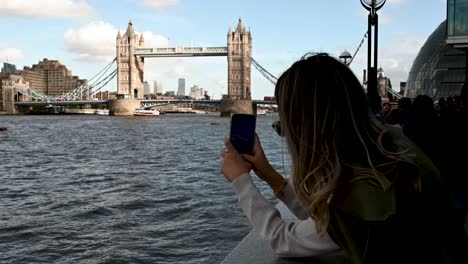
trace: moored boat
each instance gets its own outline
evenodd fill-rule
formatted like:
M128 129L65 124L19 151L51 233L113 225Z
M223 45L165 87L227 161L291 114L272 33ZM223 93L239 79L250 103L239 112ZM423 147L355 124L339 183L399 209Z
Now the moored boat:
M109 115L109 110L107 109L99 109L95 111L94 114L97 115Z
M266 115L266 110L262 109L257 109L256 113L258 117L258 115Z
M139 109L135 109L133 115L137 117L158 117L160 114L161 113L157 110L151 110Z

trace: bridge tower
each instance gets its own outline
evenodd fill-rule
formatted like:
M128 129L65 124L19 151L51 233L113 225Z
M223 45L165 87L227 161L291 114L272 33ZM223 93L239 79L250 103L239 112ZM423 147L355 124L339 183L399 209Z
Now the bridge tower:
M228 96L230 99L251 100L251 63L250 58L252 55L252 39L251 32L246 30L245 25L244 26L240 17L234 33L229 26L227 37L227 48L228 52L227 56L228 66Z
M144 47L144 39L142 33L140 37L134 32L132 20L130 20L125 34L122 37L119 30L116 40L116 53L118 73L117 74L117 95L119 99L144 99L144 93L143 76L144 72L144 58L139 56L135 56L134 53L135 48L140 48Z
M30 85L29 82L25 81L21 75L11 74L6 78L0 81L0 87L2 87L2 94L0 97L2 98L2 102L0 102L0 111L3 107L3 111L5 111L9 114L14 114L26 109L22 109L15 107L15 102L22 102L27 101L30 99L28 95L28 90Z
M242 21L240 17L234 33L229 26L227 37L227 50L228 72L228 97L221 100L220 109L221 116L229 116L235 113L240 113L255 114L255 105L252 104L251 97L251 61L250 59L252 55L252 39L251 32L246 30L245 26Z

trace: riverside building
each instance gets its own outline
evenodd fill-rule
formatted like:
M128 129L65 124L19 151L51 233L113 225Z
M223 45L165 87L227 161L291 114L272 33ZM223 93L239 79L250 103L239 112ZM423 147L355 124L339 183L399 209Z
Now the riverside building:
M62 64L57 60L44 59L31 67L25 67L21 72L21 76L30 84L30 88L45 95L52 96L59 96L67 93L86 83L87 81L76 76L73 76L70 70L68 70L66 66Z
M203 99L205 98L203 88L202 88L197 85L193 85L195 86L191 87L190 94L190 98L198 100L199 99Z

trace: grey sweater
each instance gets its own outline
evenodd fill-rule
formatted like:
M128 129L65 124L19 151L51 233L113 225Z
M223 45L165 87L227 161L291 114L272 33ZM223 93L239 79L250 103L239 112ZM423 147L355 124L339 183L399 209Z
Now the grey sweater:
M334 258L345 255L337 244L335 244L328 234L319 237L316 231L316 226L314 220L309 217L307 211L302 207L293 190L291 184L287 184L284 195L281 200L300 221L294 222L285 222L274 205L269 202L260 192L255 185L250 175L246 173L237 178L232 182L232 186L236 193L241 207L254 229L260 238L268 242L275 253L281 257L303 257Z

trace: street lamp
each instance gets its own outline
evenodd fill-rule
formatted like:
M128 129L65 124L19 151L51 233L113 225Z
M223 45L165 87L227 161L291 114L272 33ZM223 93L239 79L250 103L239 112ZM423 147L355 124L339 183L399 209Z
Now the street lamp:
M347 65L349 65L351 62L352 58L351 54L347 51L346 50L340 54L339 59L342 62Z
M367 93L370 106L373 112L376 113L380 110L381 99L378 93L377 80L377 70L378 48L378 17L377 12L386 2L386 0L359 0L364 8L369 11L368 20L368 59L367 70L368 74L367 89ZM372 64L372 48L374 52L373 63ZM374 43L372 43L372 35L374 35ZM371 31L373 27L374 31Z

